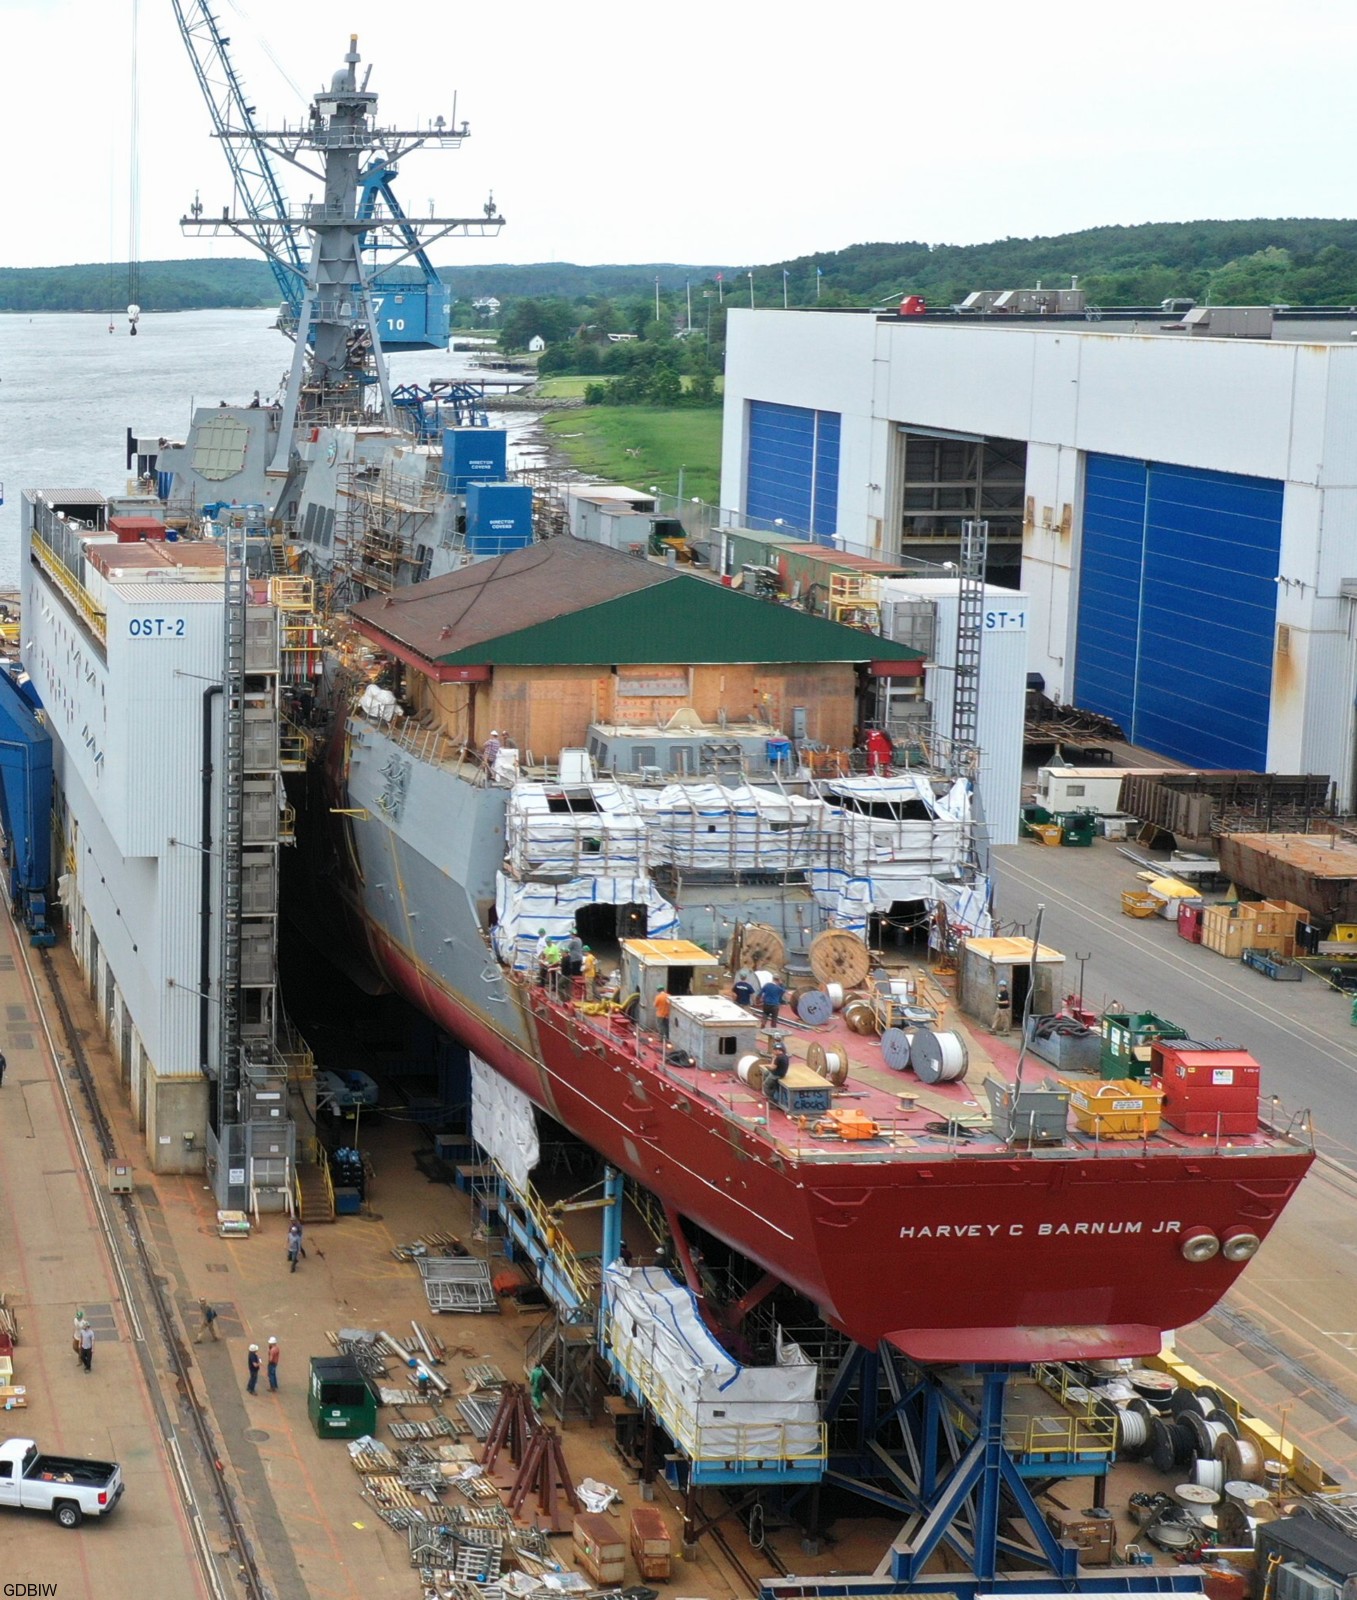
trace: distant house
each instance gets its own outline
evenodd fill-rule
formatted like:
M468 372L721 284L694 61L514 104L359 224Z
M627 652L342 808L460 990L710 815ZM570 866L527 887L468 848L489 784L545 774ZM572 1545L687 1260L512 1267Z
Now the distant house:
M501 309L501 303L498 298L491 296L483 296L474 299L472 303L474 310L488 317L495 317Z
M539 335L533 335L529 341L527 348L530 353L539 353L546 349L546 341Z
M637 341L638 335L634 333L609 333L607 336L609 343L615 343L632 342Z

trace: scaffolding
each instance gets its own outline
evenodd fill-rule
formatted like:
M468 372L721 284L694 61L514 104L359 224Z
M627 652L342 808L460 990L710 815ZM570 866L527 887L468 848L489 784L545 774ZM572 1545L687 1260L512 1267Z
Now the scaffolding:
M428 554L434 542L433 527L444 499L439 475L428 470L419 479L387 462L380 467L348 461L339 471L334 544L334 570L337 581L347 580L364 591L389 594L396 588L425 576Z

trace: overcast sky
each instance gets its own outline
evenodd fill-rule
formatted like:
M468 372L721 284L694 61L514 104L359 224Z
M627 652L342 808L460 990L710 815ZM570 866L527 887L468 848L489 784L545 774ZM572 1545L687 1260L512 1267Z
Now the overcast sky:
M408 212L476 213L491 188L510 224L497 241L442 244L438 260L756 263L877 239L967 243L1137 221L1264 216L1350 216L1357 207L1357 96L1352 93L1357 5L1318 0L1263 6L1252 0L1060 4L869 4L856 0L780 6L746 0L674 8L633 0L434 0L418 6L308 0L213 0L260 120L294 119L303 108L287 79L309 96L340 63L355 24L383 123L403 126L457 110L474 135L459 153L411 159L398 187ZM241 245L184 241L176 223L198 189L209 212L230 199L229 181L168 0L0 0L6 83L0 114L12 183L0 266L128 259L133 33L138 39L141 259L243 253ZM313 186L288 172L288 197L304 201Z

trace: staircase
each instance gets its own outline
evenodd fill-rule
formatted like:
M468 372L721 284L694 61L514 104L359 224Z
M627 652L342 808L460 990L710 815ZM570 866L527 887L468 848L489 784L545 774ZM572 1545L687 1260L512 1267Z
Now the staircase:
M298 1162L295 1167L297 1213L304 1226L335 1222L334 1194L328 1170L325 1166L307 1162Z

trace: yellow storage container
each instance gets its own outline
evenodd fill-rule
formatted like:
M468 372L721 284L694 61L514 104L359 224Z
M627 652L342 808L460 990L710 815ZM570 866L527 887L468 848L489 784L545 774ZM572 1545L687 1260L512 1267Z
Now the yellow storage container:
M1062 1079L1062 1083L1070 1090L1069 1106L1078 1131L1105 1139L1135 1139L1156 1131L1160 1127L1163 1094L1159 1087L1132 1080Z
M1031 830L1042 845L1050 847L1059 846L1062 842L1063 828L1058 824L1039 824L1032 824Z

